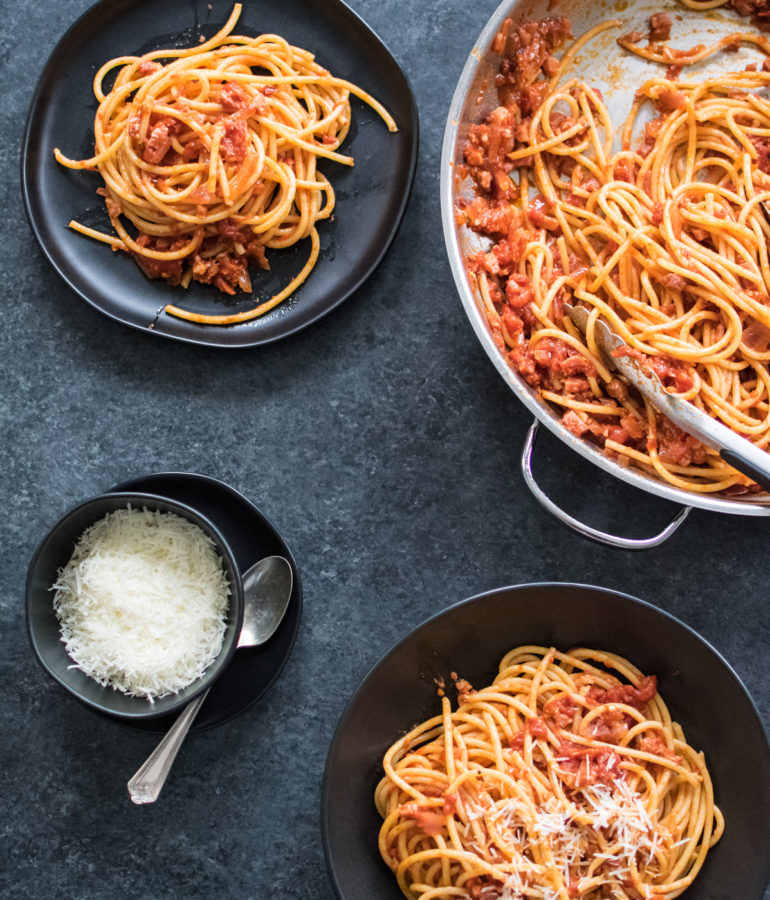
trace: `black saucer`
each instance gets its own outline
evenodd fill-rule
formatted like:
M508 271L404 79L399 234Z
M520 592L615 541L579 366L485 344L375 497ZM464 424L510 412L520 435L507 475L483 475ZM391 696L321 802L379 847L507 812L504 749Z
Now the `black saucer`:
M272 555L282 555L291 563L294 583L290 604L281 625L271 639L263 646L238 650L229 666L212 688L193 726L197 730L219 725L240 714L262 697L278 677L292 649L300 622L302 606L302 590L299 572L289 548L267 518L245 497L224 483L206 476L186 473L160 473L127 481L112 487L109 491L144 491L184 502L210 518L221 530L228 541L242 573L261 558ZM164 716L153 720L132 722L110 718L132 728L159 733L167 731L176 716Z

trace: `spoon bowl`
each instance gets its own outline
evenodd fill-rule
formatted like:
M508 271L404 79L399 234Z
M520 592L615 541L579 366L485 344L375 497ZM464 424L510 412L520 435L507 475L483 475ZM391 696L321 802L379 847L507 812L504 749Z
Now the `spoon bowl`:
M266 642L273 634L281 623L289 604L293 587L293 574L291 566L285 558L280 556L271 556L257 562L243 575L244 611L242 625L236 648L258 646Z

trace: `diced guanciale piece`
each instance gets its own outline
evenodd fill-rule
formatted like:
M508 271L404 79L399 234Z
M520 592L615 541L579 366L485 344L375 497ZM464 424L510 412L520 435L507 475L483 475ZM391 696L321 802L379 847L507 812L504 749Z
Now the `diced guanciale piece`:
M416 802L409 802L400 806L398 812L401 817L415 819L418 826L427 834L434 836L439 834L443 828L446 817L443 812L438 810L434 807L429 807L421 806Z
M181 259L173 260L159 260L131 251L130 254L139 267L149 279L163 279L174 285L179 285L183 272L183 263ZM171 238L160 236L152 237L144 234L137 237L136 242L140 247L159 252L172 252L184 246L190 239L182 238Z
M665 13L656 13L650 17L649 24L650 28L648 38L652 42L666 41L670 39L670 34L672 23L670 16Z
M611 703L619 703L631 706L644 712L646 705L657 694L657 678L653 675L641 677L638 686L629 685L619 685L606 689L595 687L589 687L586 696L589 702L595 705L599 705Z

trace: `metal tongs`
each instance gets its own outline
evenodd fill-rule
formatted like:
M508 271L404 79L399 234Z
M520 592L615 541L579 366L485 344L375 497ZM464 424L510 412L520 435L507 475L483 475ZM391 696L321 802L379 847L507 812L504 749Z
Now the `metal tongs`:
M661 413L670 421L717 452L725 462L770 492L770 455L687 401L666 391L658 377L654 372L645 369L639 360L629 355L613 355L626 344L602 318L595 320L594 331L595 340L608 367L614 369ZM564 303L564 311L575 325L585 334L590 312L585 308Z

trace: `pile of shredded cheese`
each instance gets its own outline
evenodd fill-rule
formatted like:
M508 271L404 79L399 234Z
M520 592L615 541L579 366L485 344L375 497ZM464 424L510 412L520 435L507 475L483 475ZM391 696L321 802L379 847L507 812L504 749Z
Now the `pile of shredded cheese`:
M200 677L218 654L223 643L230 592L222 561L213 542L198 526L176 514L128 507L110 513L87 529L79 539L72 556L53 585L55 610L60 623L61 638L76 666L101 684L149 701L178 692Z
M688 840L675 843L669 830L651 818L640 796L620 777L610 785L598 784L582 788L571 795L571 804L552 796L547 798L531 817L527 804L514 799L501 802L496 808L480 810L479 814L492 824L496 834L502 837L512 860L516 860L520 866L504 880L501 899L528 896L529 878L535 867L532 861L539 852L529 835L535 838L540 850L546 845L551 868L560 870L563 882L583 894L607 885L612 897L627 897L616 885L631 882L632 872L642 863L648 875L659 867L656 856L659 850L667 852ZM563 893L561 889L542 886L542 900L561 900ZM483 853L483 848L475 846L476 852ZM597 845L597 839L602 841L601 850Z

